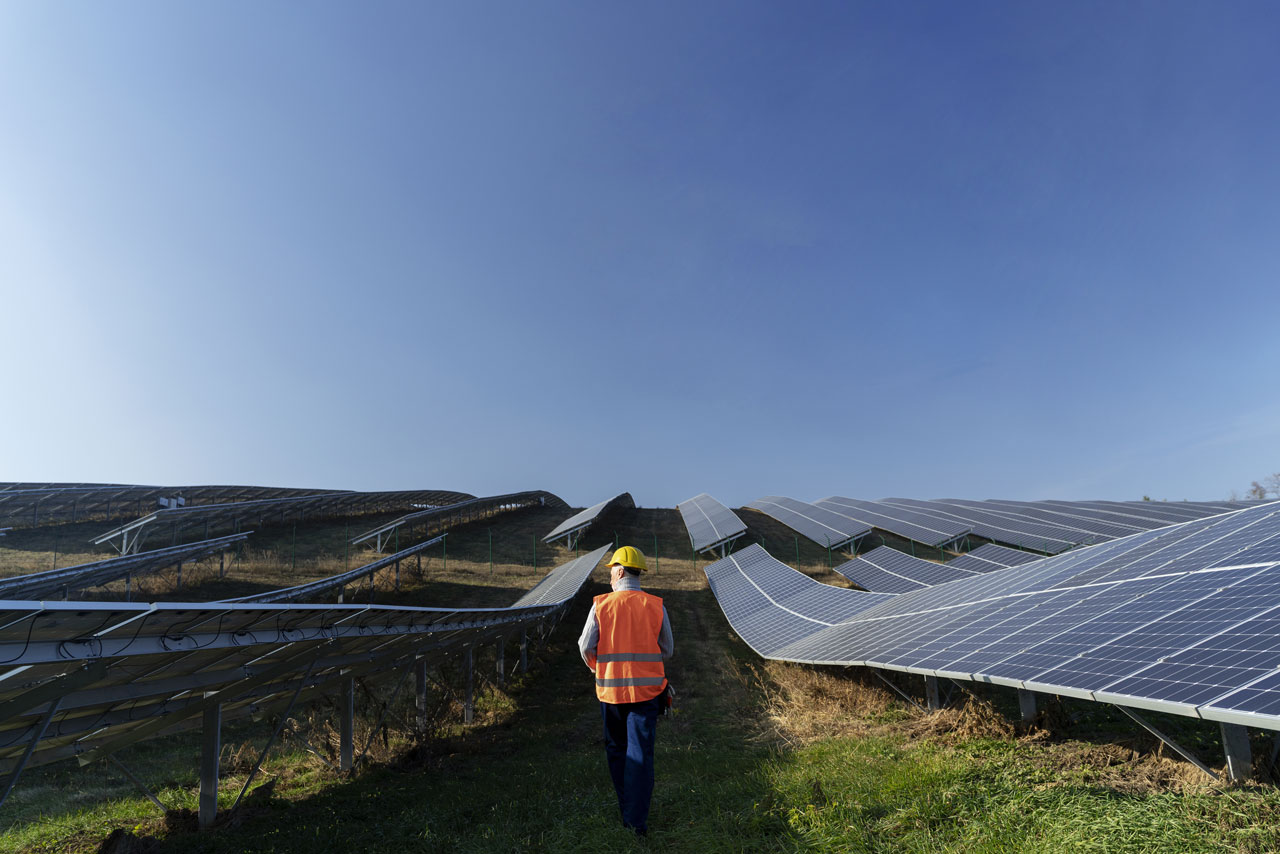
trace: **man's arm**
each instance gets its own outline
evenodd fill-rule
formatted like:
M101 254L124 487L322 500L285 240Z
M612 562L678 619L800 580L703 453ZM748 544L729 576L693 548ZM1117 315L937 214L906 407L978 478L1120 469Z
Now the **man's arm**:
M578 641L579 650L583 660L589 668L594 671L596 662L596 652L599 640L599 627L593 605L590 609L584 628Z
M663 618L658 639L658 643L663 660L670 659L673 655L673 638L669 618L665 606L663 608Z

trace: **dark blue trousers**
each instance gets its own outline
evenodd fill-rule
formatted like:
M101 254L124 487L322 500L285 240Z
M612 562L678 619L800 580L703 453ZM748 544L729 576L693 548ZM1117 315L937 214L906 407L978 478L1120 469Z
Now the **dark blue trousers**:
M647 832L647 823L654 782L654 749L659 700L655 698L644 702L625 704L612 704L601 702L605 745L610 774L617 796L623 824L639 832Z

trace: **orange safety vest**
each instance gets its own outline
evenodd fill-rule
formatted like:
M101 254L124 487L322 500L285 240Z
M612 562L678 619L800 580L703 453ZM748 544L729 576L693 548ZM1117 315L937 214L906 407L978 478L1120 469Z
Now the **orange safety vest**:
M658 641L664 615L662 598L638 590L623 590L594 597L594 607L599 629L599 638L594 665L597 697L604 702L614 704L641 702L660 696L667 684L662 657Z

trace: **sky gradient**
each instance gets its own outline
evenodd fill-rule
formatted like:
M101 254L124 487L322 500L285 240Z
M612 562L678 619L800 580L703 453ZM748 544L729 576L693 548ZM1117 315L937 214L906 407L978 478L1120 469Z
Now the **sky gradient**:
M0 480L252 484L363 489L440 488L487 494L545 488L582 507L629 490L640 506L670 506L705 490L733 507L763 496L1220 499L1279 468L1280 114L1277 109L1279 7L1266 3L643 3L120 4L0 4L0 303L4 321Z

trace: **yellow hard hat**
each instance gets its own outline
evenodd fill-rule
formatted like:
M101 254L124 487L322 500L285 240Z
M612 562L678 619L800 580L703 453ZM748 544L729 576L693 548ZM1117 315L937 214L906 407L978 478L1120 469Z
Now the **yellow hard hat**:
M631 546L625 546L616 550L607 565L611 567L617 565L640 571L647 571L645 559L642 553L637 549Z

